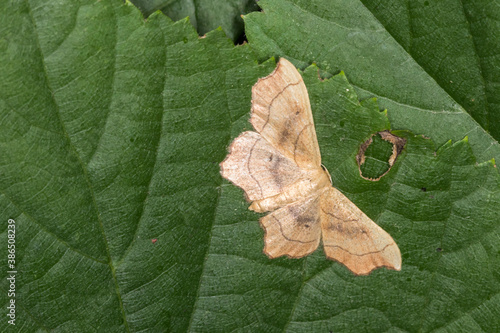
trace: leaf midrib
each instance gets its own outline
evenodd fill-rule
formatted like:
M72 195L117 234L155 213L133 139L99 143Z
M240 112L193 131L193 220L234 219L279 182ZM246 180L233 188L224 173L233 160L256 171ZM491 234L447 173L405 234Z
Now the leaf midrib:
M110 252L109 245L104 229L104 227L98 207L93 187L89 177L88 171L86 167L72 142L60 114L59 106L55 98L54 91L50 84L47 71L47 67L44 54L40 44L37 27L29 0L25 0L29 16L33 29L36 45L37 48L40 54L40 60L42 64L44 78L46 82L46 86L50 93L50 98L54 105L54 110L61 127L63 135L68 143L69 148L76 158L82 170L83 175L88 187L99 226L105 244L106 254L108 262L107 263L110 268L123 320L124 326L127 332L131 332L128 323L118 282L115 268L113 264ZM115 53L114 59L112 81L111 85L114 86L116 58L117 34L118 25L116 23L116 13L112 10L115 21L114 25L115 29L114 38L115 36L115 45L113 49Z

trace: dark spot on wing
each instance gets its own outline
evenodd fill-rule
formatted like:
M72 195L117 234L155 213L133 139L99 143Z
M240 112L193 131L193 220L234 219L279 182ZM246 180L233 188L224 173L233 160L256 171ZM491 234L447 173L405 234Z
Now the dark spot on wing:
M286 119L285 123L284 124L282 132L280 133L279 142L282 145L288 142L288 143L292 143L296 141L296 138L297 134L293 132L296 127L296 123L295 125L296 120L294 116L293 118Z
M317 222L318 218L317 214L316 214L309 212L305 212L305 213L299 216L298 216L296 220L298 224L303 225L308 225L308 224Z
M274 183L281 189L283 187L286 180L286 174L283 169L285 161L284 158L278 155L271 155L268 160L271 163L270 168Z
M316 209L310 209L309 207L305 208L298 206L289 206L288 209L289 212L293 217L299 226L303 227L308 228L312 225L318 223L320 218L319 213Z
M338 222L340 223L330 223L328 227L329 230L338 232L343 233L344 233L345 229L344 227L344 223L342 222Z
M296 221L303 212L301 208L302 207L290 205L288 208L290 216L291 214Z
M359 235L367 237L368 233L366 229L362 226L358 225L358 219L348 220L343 220L336 218L334 219L330 219L330 222L327 228L334 232L338 232L350 238L354 238Z
M285 143L290 141L290 134L291 134L289 130L288 126L285 126L283 130L280 134L279 140L279 144L282 145Z

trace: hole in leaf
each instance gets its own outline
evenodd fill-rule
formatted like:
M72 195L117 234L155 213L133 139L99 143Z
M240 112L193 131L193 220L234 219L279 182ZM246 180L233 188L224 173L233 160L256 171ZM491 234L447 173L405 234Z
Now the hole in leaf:
M384 131L373 135L364 143L361 146L357 156L356 155L361 177L373 181L377 181L382 177L389 172L404 147L406 140L403 138L395 136L388 131Z
M235 41L235 45L242 45L248 42L247 38L245 33L242 33Z

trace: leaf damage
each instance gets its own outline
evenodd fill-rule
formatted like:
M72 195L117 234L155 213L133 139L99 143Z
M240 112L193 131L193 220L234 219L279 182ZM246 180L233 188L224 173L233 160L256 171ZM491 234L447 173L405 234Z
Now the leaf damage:
M359 172L361 177L367 180L374 181L378 181L390 171L395 163L397 159L402 152L406 144L407 139L392 134L389 130L385 130L371 135L369 139L364 142L360 147L358 154L356 155L356 159L358 166ZM365 153L368 148L373 142L373 137L378 134L381 138L381 139L390 143L393 145L392 149L392 153L387 162L388 162L389 168L378 177L374 178L364 176L361 167L366 161Z

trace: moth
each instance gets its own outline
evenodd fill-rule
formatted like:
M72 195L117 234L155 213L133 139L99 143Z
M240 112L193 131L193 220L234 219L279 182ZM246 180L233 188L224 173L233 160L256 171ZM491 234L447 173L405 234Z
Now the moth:
M365 275L380 267L401 270L401 257L399 248L390 235L376 224L342 193L332 186L330 175L322 163L308 93L300 73L288 60L281 58L276 68L269 76L259 79L252 89L251 123L256 131L247 131L238 136L229 147L229 154L220 165L222 176L244 190L247 200L251 202L250 209L256 212L272 212L260 219L260 224L265 231L263 252L270 258L285 256L292 258L300 258L308 255L317 249L321 240L327 258L340 262L356 275Z

